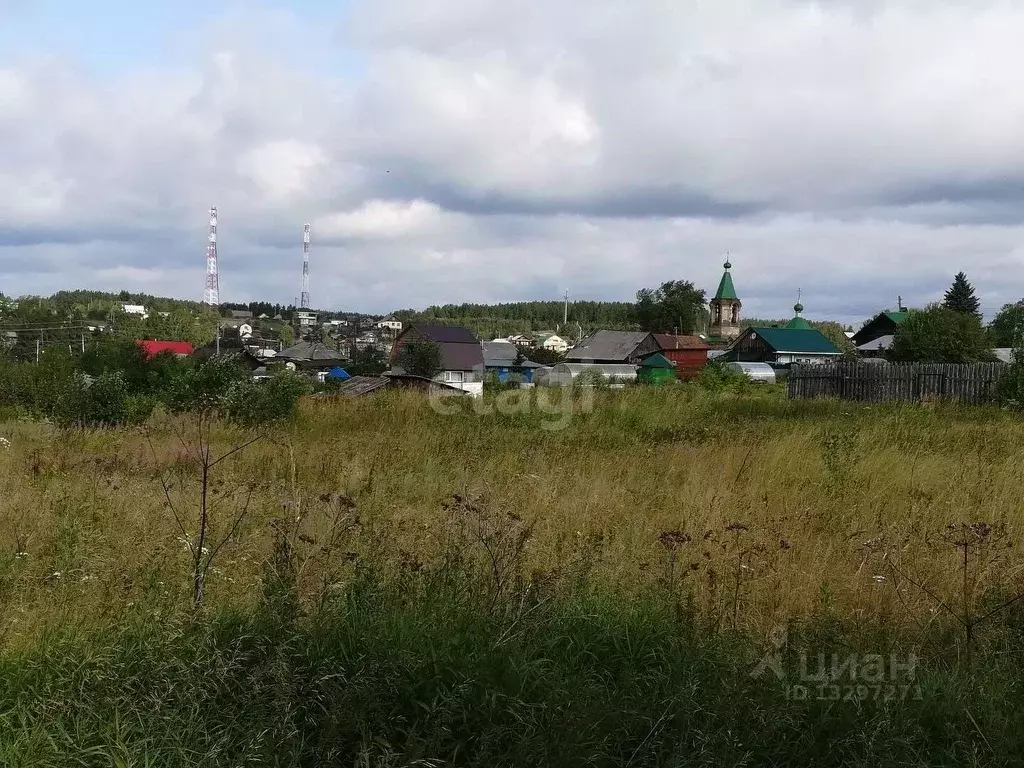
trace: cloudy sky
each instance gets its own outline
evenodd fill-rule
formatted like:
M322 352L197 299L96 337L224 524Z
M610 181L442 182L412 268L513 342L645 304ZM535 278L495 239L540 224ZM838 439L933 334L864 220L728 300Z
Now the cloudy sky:
M983 0L388 0L227 2L219 0L0 0L0 291L13 296L82 286L201 298L208 206L220 207L221 300L293 301L300 288L302 222L312 221L313 305L373 312L447 302L574 298L630 300L638 288L680 278L714 291L727 251L746 315L785 317L800 287L808 317L856 322L902 298L911 305L938 299L956 271L966 270L988 315L1024 294L1024 2Z

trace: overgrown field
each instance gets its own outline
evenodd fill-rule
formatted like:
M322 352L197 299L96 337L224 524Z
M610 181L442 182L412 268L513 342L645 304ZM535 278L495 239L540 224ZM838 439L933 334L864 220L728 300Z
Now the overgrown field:
M200 548L201 471L254 434L214 424L208 454L195 418L155 416L144 429L60 432L35 422L0 425L0 552L0 763L11 764L157 765L628 765L1010 765L1024 746L1013 712L1021 707L1024 562L1020 497L1024 424L1007 411L934 406L872 408L830 401L790 403L773 392L735 396L682 388L601 392L576 402L574 412L530 399L479 414L469 402L437 409L415 394L305 403L300 417L212 466L206 486L210 525ZM849 666L839 671L839 699L807 677L821 666L823 660L919 659L908 680L863 679ZM766 652L780 653L782 675L750 676ZM196 570L206 575L197 609Z

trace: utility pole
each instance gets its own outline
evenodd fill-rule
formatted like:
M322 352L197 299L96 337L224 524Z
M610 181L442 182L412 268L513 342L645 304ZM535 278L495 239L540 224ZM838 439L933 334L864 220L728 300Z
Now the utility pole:
M565 290L564 296L563 327L567 324L568 308L569 292Z

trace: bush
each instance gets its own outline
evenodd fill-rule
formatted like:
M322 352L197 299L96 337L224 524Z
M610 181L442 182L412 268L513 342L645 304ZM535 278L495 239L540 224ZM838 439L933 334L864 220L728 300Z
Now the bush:
M311 381L291 372L282 372L265 379L250 379L235 383L225 395L223 406L224 414L231 421L242 426L253 427L292 419L296 414L300 397L311 393L313 389Z
M1014 349L1010 368L1000 379L997 386L997 399L1003 406L1018 410L1024 410L1024 349Z
M721 392L725 391L740 392L748 390L752 385L748 376L741 372L730 368L725 363L718 361L710 361L691 382L701 388L713 392Z

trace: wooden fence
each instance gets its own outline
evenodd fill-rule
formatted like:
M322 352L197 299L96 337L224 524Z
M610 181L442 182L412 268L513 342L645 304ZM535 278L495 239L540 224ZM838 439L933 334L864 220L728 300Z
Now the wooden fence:
M791 400L819 397L833 397L864 402L907 401L914 402L929 398L946 398L972 404L990 402L995 399L997 382L1010 367L1004 363L944 364L839 362L823 364L793 364L788 380L788 395Z

